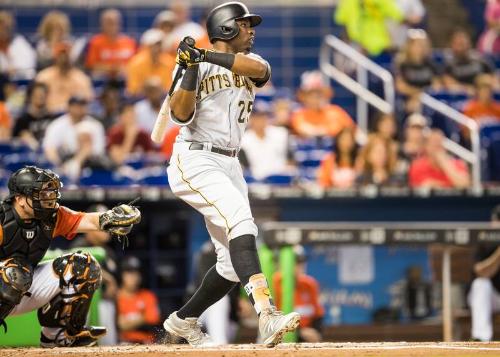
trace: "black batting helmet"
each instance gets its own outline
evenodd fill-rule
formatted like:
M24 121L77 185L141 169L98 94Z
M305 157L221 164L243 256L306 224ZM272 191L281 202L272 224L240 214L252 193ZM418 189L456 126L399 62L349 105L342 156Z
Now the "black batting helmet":
M57 211L60 194L60 189L63 185L58 175L48 169L42 169L35 166L26 166L13 173L9 179L8 183L9 195L8 199L12 200L16 195L24 195L32 200L32 208L36 219L49 219L51 215Z
M237 36L239 32L239 28L235 20L247 19L250 20L251 27L254 27L258 25L262 22L262 17L255 14L251 14L246 6L240 2L228 2L214 8L209 14L207 18L207 30L210 42L212 43L216 40L229 40Z

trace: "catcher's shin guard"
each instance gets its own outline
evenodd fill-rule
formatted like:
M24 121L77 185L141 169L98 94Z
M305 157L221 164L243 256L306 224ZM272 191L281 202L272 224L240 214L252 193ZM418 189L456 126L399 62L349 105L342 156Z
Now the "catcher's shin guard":
M33 275L33 270L29 262L20 258L14 257L0 261L0 325L4 327L5 332L8 330L4 320L14 308L21 300L24 295L29 295L28 291L32 283Z
M60 281L61 293L56 296L48 303L38 310L38 318L41 325L46 328L60 328L55 336L44 336L42 331L41 345L50 347L61 346L91 345L96 343L97 339L103 336L106 332L106 328L90 327L85 326L87 316L93 294L99 287L101 283L101 269L99 263L90 254L79 252L65 255L54 260L53 269Z

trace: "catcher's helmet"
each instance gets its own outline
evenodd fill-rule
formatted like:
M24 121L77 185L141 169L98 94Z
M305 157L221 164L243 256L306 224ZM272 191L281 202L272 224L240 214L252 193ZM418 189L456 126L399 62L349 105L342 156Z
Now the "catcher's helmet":
M228 2L214 8L209 14L207 18L207 30L210 42L212 43L216 40L229 40L237 36L239 32L239 28L235 20L250 19L251 28L260 24L262 20L261 16L249 13L248 9L242 2Z
M27 166L18 170L11 175L8 183L9 195L8 199L12 200L17 195L24 195L32 200L32 207L34 211L35 218L40 219L49 219L51 215L57 211L60 194L60 189L63 185L59 178L59 176L50 170L46 169L42 169L34 166Z

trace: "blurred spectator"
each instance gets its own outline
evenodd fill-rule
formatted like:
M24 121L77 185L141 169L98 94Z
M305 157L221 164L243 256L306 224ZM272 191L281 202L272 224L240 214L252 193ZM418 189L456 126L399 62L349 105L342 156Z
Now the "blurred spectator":
M432 312L432 287L430 283L424 279L423 274L422 267L417 265L413 265L408 267L406 275L405 297L406 307L410 319L415 320L419 320L430 316Z
M48 86L47 108L50 113L61 113L66 111L68 102L71 96L81 96L90 101L94 95L92 84L90 78L82 71L74 66L70 58L71 45L65 41L54 46L54 52L55 64L38 73L35 81L43 83Z
M37 69L40 70L46 68L54 63L54 50L57 45L62 42L71 42L72 44L70 55L71 62L76 64L82 53L86 44L86 40L83 38L73 38L71 35L71 25L68 16L63 12L56 10L51 10L42 19L38 28L38 40L36 45L37 63Z
M395 117L392 113L387 113L379 112L376 119L375 124L375 128L374 132L383 138L387 140L395 140L397 137L397 133L398 129Z
M173 38L173 31L176 25L175 12L168 10L164 10L157 14L154 20L153 24L153 28L160 30L163 34L162 43L162 50L175 55L175 51L179 41L175 41L178 40Z
M154 147L149 134L138 126L137 120L133 104L127 103L120 109L119 123L110 128L108 135L107 146L110 157L116 165L122 164L128 157L132 153L143 153L153 151Z
M278 126L282 126L288 128L290 127L290 123L293 111L293 107L294 103L289 98L283 97L279 97L272 100L273 110L274 124Z
M123 342L148 344L155 342L155 328L160 322L160 312L157 297L152 291L141 288L142 282L139 259L135 257L129 257L122 263L121 286L117 295L118 318L118 325L120 332L120 340Z
M108 244L111 239L110 233L103 231L91 231L76 237L71 243L71 248L99 247L105 250L105 257L104 261L100 263L102 275L102 298L99 302L99 320L101 324L107 327L107 332L105 336L99 340L99 345L117 345L118 339L116 321L116 298L118 290L118 282L119 277L118 264L118 259L113 249ZM89 207L85 212L95 212L102 213L107 211L109 208L101 204L97 204Z
M139 96L144 94L143 92L146 81L150 78L157 78L161 83L163 89L167 92L172 82L172 73L175 66L175 57L173 54L162 52L162 48L163 32L158 29L149 29L142 35L141 40L142 49L129 61L127 68L127 90L130 95Z
M107 130L112 126L117 123L121 106L122 99L121 97L120 88L114 84L108 83L103 89L98 102L95 106L92 115L101 122L106 130Z
M426 137L425 148L425 154L413 161L410 167L409 174L409 183L412 188L419 188L423 187L430 188L467 188L470 184L470 180L468 167L462 160L453 158L448 155L443 145L444 136L442 132L438 130L434 130Z
M376 134L371 134L366 145L361 150L357 161L357 165L360 169L360 173L357 179L357 183L363 186L367 185L386 186L402 184L402 179L396 172L397 154L393 149L392 142L383 138Z
M298 330L299 342L307 342L314 343L321 342L322 338L321 333L324 314L324 309L319 302L320 288L318 282L313 277L306 274L306 255L303 246L295 246L294 251L296 255L295 278L294 301L294 310L300 314L300 325ZM283 293L281 284L282 280L282 273L279 271L273 275L273 285L275 301L277 308L282 310L282 299Z
M262 100L256 100L254 103L250 121L250 129L245 132L242 139L241 145L242 153L245 156L241 160L243 164L249 168L253 177L259 180L267 177L271 175L276 175L290 173L293 167L290 160L291 156L288 143L289 139L288 130L284 128L270 125L272 110L270 104Z
M387 19L392 19L398 22L404 20L404 15L398 7L395 0L340 0L335 13L335 21L339 24L345 26L348 36L350 40L360 44L363 49L371 56L376 56L391 48L391 40L387 24Z
M424 132L427 127L427 120L421 113L414 113L407 118L406 120L404 132L404 140L399 153L400 158L404 161L407 170L408 170L412 162L417 158L424 153L425 143L425 137Z
M181 126L177 125L174 125L169 128L165 134L163 142L160 149L161 152L167 160L171 157L173 150L173 146L175 142L176 138L180 131Z
M138 101L135 105L135 110L138 121L139 127L149 133L151 133L159 111L160 111L163 101L165 93L161 82L159 78L154 77L147 79L144 85L144 91L145 99ZM173 123L169 123L169 125L174 125Z
M0 11L0 72L6 74L15 80L20 79L32 79L35 73L36 55L34 50L27 40L22 35L14 33L15 23L13 15L7 11Z
M431 86L435 88L439 88L439 72L437 67L431 57L430 44L427 35L424 30L410 29L408 33L407 43L403 51L396 57L396 87L399 93L409 97L413 97L419 94L423 90Z
M176 39L176 44L185 37L189 36L193 38L197 41L205 36L205 29L199 24L191 20L191 6L188 0L173 0L170 4L170 10L174 13L176 21L176 25L172 34L172 38Z
M453 91L471 92L473 88L475 76L484 73L494 73L494 67L487 62L471 49L471 41L468 33L462 29L458 29L453 32L450 43L450 52L447 59L443 79L446 88Z
M48 87L44 83L36 82L32 82L27 90L25 105L22 115L17 119L13 131L13 136L18 137L33 150L37 150L40 146L44 136L46 128L54 118L47 110Z
M136 51L136 43L134 39L126 35L121 33L122 19L121 13L116 9L107 9L102 12L100 17L101 33L94 35L91 39L88 48L86 60L86 67L90 70L93 77L116 78L123 78L126 74L126 65Z
M486 341L491 341L493 336L492 313L500 311L500 248L498 244L493 244L481 243L476 248L475 263L473 267L474 277L468 296L468 303L471 309L472 323L471 336L473 340ZM492 212L491 218L493 227L498 229L500 222L500 205L497 205Z
M12 122L10 115L4 102L0 100L0 141L5 141L9 140L11 136Z
M291 124L292 128L298 136L307 137L330 136L335 137L343 128L355 126L354 122L347 112L337 105L330 104L330 101L333 96L333 91L319 71L309 71L302 74L300 89L298 93L298 97L303 106L292 114Z
M494 99L494 79L493 75L487 74L481 74L476 77L475 82L475 94L474 98L467 102L464 107L464 114L478 122L478 124L497 123L500 121L500 102Z
M398 23L397 21L389 21L388 25L391 37L393 47L399 49L405 45L407 31L411 28L420 28L426 12L421 0L396 0L396 4L403 14L403 21Z
M104 128L100 122L88 115L87 110L88 101L83 97L72 96L69 101L68 113L52 121L47 128L43 141L43 147L46 158L53 164L57 166L62 166L63 172L73 180L77 178L83 165L93 156L99 157L103 155L105 151L105 141Z
M348 188L353 187L356 177L355 163L358 152L358 148L356 144L354 129L352 128L344 128L337 136L334 147L334 151L326 155L323 159L320 166L318 174L318 184L325 188L335 187L338 188Z
M498 56L500 53L500 0L488 0L486 7L484 16L486 23L486 27L479 40L478 49L483 53Z

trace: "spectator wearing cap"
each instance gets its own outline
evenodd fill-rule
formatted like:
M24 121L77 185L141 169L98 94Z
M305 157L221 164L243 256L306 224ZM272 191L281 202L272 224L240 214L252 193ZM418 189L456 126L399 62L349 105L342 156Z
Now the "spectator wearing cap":
M99 121L88 115L88 103L87 99L83 97L74 96L70 98L68 106L68 112L51 122L46 130L42 145L46 158L53 164L62 168L63 172L72 179L78 178L81 169L88 159L93 156L98 157L103 155L105 151L105 138L104 129L102 125Z
M477 121L481 125L492 123L500 123L500 102L494 99L494 84L495 80L493 75L489 74L482 74L475 77L474 98L466 103L463 111L465 115Z
M240 160L245 164L246 163L253 177L260 180L272 175L290 173L293 167L290 154L288 130L282 127L271 125L272 119L272 109L269 103L262 100L256 100L253 105L253 109L249 123L250 127L243 135L241 146L244 157Z
M80 59L86 44L86 40L82 37L76 38L71 35L71 26L69 17L65 13L58 10L52 10L45 15L40 22L37 33L38 39L36 44L37 64L37 69L38 71L52 65L54 61L54 47L63 42L71 42L72 44L70 55L71 61L75 64Z
M159 111L160 111L166 91L165 90L160 79L156 77L150 77L145 82L143 91L145 98L139 101L135 105L135 110L139 125L143 129L150 134L153 129ZM176 125L169 121L169 127Z
M153 28L162 31L163 33L162 49L175 55L176 47L178 43L177 39L173 37L173 31L176 25L175 12L168 10L164 10L157 14L153 22Z
M116 321L116 298L118 290L119 270L118 259L114 251L108 243L112 240L109 232L103 231L92 231L77 236L71 243L70 248L75 249L89 247L99 247L105 250L105 255L104 261L100 262L102 277L102 298L99 302L99 320L101 324L107 327L107 333L103 338L99 340L99 345L117 345L118 339ZM95 212L102 213L107 211L109 208L102 204L96 204L89 207L85 212Z
M457 29L452 33L450 44L450 50L447 56L443 79L445 87L449 90L454 91L458 91L472 93L475 79L478 75L486 73L491 74L494 72L494 66L486 61L477 53L472 50L470 36L464 29Z
M122 33L121 34L122 18L121 13L116 9L105 9L100 16L101 33L95 35L90 39L85 65L91 71L92 77L103 78L111 78L115 79L124 77L126 73L126 65L135 53L137 45L134 39Z
M418 100L418 95L424 90L432 86L435 89L439 89L441 84L440 77L440 72L437 66L431 58L431 46L427 35L425 31L420 29L409 29L407 35L407 39L406 44L401 52L395 57L396 85L398 92L408 98L407 106L407 110L411 112L415 111Z
M14 33L15 23L13 15L7 11L0 11L0 72L5 74L13 79L32 79L35 73L36 59L36 55L35 51L26 39L22 35Z
M167 91L171 85L172 79L172 73L175 66L175 55L162 51L162 44L164 37L164 33L158 29L149 29L141 36L141 43L142 47L140 51L135 55L131 59L127 66L127 91L130 95L137 96L143 95L144 87L147 80L151 78L159 78L163 90Z
M301 317L298 332L300 342L308 342L313 343L321 342L322 337L321 332L323 323L324 309L320 302L320 288L319 284L315 278L306 274L306 266L307 258L303 246L295 246L294 249L296 262L295 269L294 310L299 313ZM282 310L282 275L281 271L277 271L273 276L273 286L276 306Z
M327 136L335 137L340 131L347 127L355 127L354 122L347 112L345 112L339 105L330 104L333 94L333 90L326 81L320 71L311 71L302 73L300 89L298 93L299 100L303 106L292 114L291 125L294 132L298 135L305 138Z
M109 129L107 137L107 149L110 157L116 165L120 165L128 158L131 153L144 153L154 151L154 147L149 134L138 126L133 103L125 103L120 110L119 123L118 123Z
M404 130L404 138L399 152L399 156L405 167L405 172L409 169L411 162L419 157L424 153L425 143L425 131L428 129L426 117L419 113L413 113L406 120Z
M154 329L160 322L160 314L157 297L152 291L142 288L142 278L140 270L141 268L139 259L135 257L127 257L122 265L121 284L117 297L118 317L118 325L120 332L120 341L128 343L137 343L144 344L153 343L155 339Z
M449 156L445 150L443 144L444 136L440 130L433 130L428 133L424 146L425 148L424 154L413 161L410 167L409 174L409 183L412 188L467 188L470 184L470 180L469 169L464 161Z
M47 106L48 113L57 114L66 111L69 99L73 96L78 96L83 97L87 100L93 100L94 94L91 79L81 70L74 66L70 58L71 45L67 42L61 42L54 46L54 52L55 64L39 72L36 78L37 82L43 83L48 87Z
M34 150L37 150L40 146L47 127L54 118L54 116L48 112L47 105L48 87L44 83L34 82L30 84L27 90L24 108L21 116L17 118L13 131L13 136L21 139L26 144Z
M322 159L318 172L318 184L324 188L349 188L354 186L357 174L355 166L358 149L355 138L355 133L352 127L345 128L338 134L333 147L333 151L329 153Z
M206 32L204 28L199 24L191 20L191 6L188 0L175 0L171 1L169 10L173 11L175 18L175 27L172 33L172 36L177 42L187 36L191 37L197 41L201 39L205 36Z

